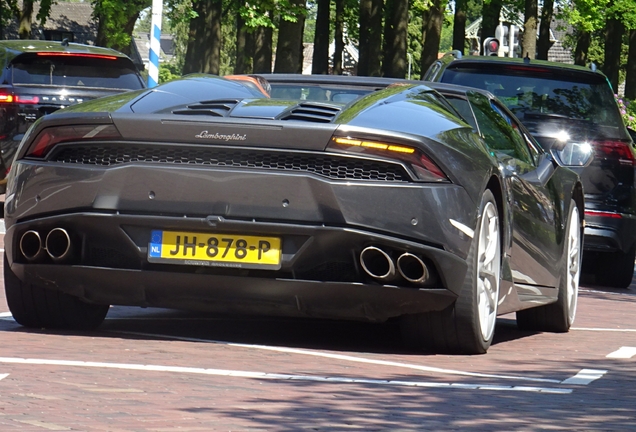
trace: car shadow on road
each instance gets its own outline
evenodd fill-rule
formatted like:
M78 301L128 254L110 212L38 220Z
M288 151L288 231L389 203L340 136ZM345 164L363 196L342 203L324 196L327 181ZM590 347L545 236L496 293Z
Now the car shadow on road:
M398 320L393 320L383 323L372 323L345 321L251 316L217 315L168 309L113 306L105 321L99 329L93 332L81 332L57 331L44 329L36 330L28 329L18 326L0 326L0 331L21 331L70 335L89 334L93 337L143 339L169 339L208 343L212 342L221 343L264 345L291 348L324 350L344 352L359 352L385 354L416 355L434 355L440 352L416 350L408 347L402 341ZM516 321L508 316L498 319L493 345L530 336L535 333L519 331L516 327Z

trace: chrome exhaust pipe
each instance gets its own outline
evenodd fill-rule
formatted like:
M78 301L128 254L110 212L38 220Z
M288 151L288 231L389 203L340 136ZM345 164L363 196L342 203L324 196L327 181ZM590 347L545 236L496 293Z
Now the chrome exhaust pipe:
M360 262L365 272L369 275L376 279L385 281L392 279L395 275L395 266L390 256L382 250L373 246L371 246L364 249L360 254Z
M55 228L49 232L46 238L45 244L46 250L52 260L59 262L69 257L71 253L71 243L69 234L64 228Z
M415 284L424 284L429 280L430 274L426 264L418 257L410 253L404 253L397 259L397 267L400 275L406 280Z
M22 235L20 239L19 245L21 253L28 261L33 262L38 260L43 257L44 252L40 235L37 231L29 230Z

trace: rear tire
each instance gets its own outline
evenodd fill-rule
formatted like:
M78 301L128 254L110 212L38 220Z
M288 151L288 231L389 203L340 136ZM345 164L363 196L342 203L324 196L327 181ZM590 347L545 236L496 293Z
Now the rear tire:
M455 303L442 311L404 316L401 320L402 334L406 344L414 348L431 348L436 351L469 354L485 354L493 340L499 294L501 257L500 226L496 202L491 191L487 190L483 194L477 226L467 259L468 266L463 286Z
M557 301L551 304L518 311L516 315L518 328L523 330L557 332L567 332L574 321L577 307L579 282L581 269L582 252L581 248L582 244L581 224L579 212L573 200L570 206L570 211L565 232L565 248L562 259L562 270Z
M68 294L48 289L32 284L23 283L12 271L5 255L4 260L4 276L6 300L15 321L23 326L33 328L67 329L72 330L89 330L97 328L104 320L110 305L93 304L87 303L76 297Z
M636 245L626 252L621 251L610 253L598 253L595 257L597 261L596 263L595 282L599 285L617 288L627 288L631 285L634 274L634 267L636 256Z

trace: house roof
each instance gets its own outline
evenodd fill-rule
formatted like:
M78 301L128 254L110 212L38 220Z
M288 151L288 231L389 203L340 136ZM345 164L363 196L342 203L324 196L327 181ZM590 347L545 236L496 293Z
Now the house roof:
M66 31L74 32L74 42L78 43L89 44L93 44L97 33L97 22L93 18L93 7L91 3L87 2L80 3L72 2L61 2L52 4L50 16L42 27L39 26L36 16L39 9L39 2L34 3L34 11L32 19L32 39L43 39L43 31L47 30ZM14 19L7 27L1 36L5 39L14 39L18 38L18 23ZM20 7L22 3L20 0L18 3Z

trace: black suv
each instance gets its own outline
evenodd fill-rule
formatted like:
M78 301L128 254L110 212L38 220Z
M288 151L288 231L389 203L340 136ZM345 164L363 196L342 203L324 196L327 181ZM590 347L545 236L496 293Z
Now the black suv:
M575 162L573 169L581 175L585 193L585 234L583 272L594 275L596 284L615 287L629 287L633 278L636 249L636 200L635 177L636 157L631 132L626 129L607 78L593 68L537 60L483 56L463 56L458 51L445 55L428 69L422 79L475 87L491 91L519 118L544 148L549 149L559 141L566 141L573 145L590 146L595 158L589 166L576 168Z
M100 97L120 92L144 88L144 82L132 60L123 54L110 49L72 43L37 40L0 40L0 65L2 69L0 80L0 193L4 193L6 175L22 135L37 118L62 108Z

